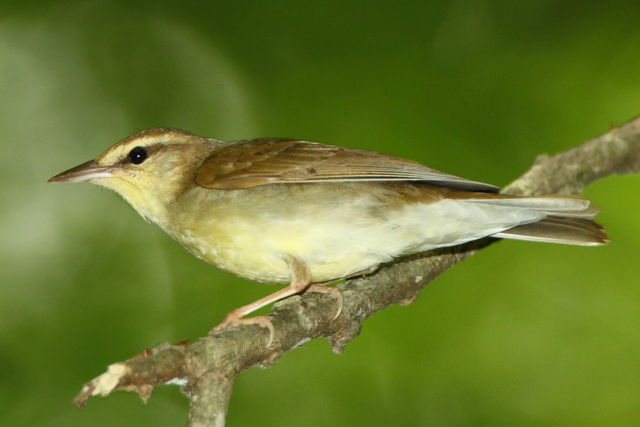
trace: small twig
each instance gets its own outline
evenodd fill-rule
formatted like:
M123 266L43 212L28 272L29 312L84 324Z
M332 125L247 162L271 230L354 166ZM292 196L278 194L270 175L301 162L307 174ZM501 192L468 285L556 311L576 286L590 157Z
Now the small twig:
M167 383L180 384L191 401L189 426L223 426L234 379L239 372L255 365L270 365L286 352L308 341L322 336L328 339L336 352L342 351L346 343L358 335L362 321L377 311L396 303L407 304L414 300L425 285L451 267L490 243L491 238L460 247L430 253L408 260L400 261L383 267L375 274L347 281L338 285L343 294L343 306L340 315L334 319L338 303L326 294L309 293L289 298L276 304L269 315L275 328L272 344L268 348L269 331L256 325L249 325L225 330L187 345L162 344L138 357L111 365L108 371L86 384L74 402L83 406L91 395L109 395L114 390L132 390L138 392L144 400L149 397L154 386ZM530 170L503 190L504 194L531 195L555 193L573 194L580 193L585 185L597 179L616 173L631 173L640 171L640 117L629 122L577 147L553 156L540 155Z

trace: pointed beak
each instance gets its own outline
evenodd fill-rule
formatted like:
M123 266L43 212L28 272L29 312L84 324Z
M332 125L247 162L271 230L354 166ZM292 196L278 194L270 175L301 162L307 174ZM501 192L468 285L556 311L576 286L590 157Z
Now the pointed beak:
M100 166L93 160L84 163L63 172L49 179L48 182L83 182L95 179L113 177L113 167Z

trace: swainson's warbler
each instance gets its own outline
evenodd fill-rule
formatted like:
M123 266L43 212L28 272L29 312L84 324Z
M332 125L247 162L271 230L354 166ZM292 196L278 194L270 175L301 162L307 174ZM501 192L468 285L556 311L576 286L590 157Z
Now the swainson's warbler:
M598 211L589 201L578 196L549 195L536 197L501 196L497 187L447 174L399 157L299 140L271 138L224 142L173 129L150 129L126 138L96 158L59 174L48 180L54 182L91 182L114 190L126 199L145 219L158 225L196 256L220 268L255 281L290 284L281 290L230 312L217 329L255 320L242 318L254 310L281 299L305 291L310 285L357 275L397 258L442 247L452 246L489 236L504 238L589 246L606 244L608 240L601 226L592 221Z

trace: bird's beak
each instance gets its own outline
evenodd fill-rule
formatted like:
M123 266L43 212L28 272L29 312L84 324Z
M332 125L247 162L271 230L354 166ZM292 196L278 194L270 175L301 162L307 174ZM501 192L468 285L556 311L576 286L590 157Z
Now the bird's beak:
M48 180L48 182L84 182L96 179L112 177L114 168L109 166L100 166L93 160L84 163L56 175Z

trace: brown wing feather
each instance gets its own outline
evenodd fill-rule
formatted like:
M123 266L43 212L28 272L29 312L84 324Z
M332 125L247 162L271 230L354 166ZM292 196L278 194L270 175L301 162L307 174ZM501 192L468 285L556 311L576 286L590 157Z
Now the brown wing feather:
M416 162L393 156L368 151L345 148L312 142L284 139L264 138L231 143L215 153L204 161L196 173L195 182L202 187L216 189L239 189L274 183L352 182L357 181L421 181L443 186L472 191L497 192L498 188L491 185L465 179L429 168Z

